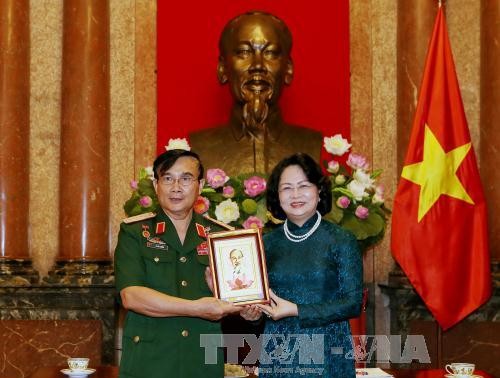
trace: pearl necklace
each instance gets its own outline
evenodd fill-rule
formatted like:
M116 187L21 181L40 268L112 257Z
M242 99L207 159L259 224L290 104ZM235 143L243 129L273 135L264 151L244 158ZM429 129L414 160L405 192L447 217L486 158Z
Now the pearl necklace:
M301 242L305 240L311 236L316 230L319 226L321 222L321 215L318 210L317 212L316 210L317 218L317 219L315 223L311 229L305 234L301 235L295 235L291 233L288 227L288 218L285 222L283 227L284 233L287 239L291 241L296 243Z

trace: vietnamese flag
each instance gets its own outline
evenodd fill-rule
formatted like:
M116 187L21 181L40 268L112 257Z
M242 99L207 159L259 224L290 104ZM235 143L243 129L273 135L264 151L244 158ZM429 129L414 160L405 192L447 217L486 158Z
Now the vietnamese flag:
M487 236L486 207L475 156L466 120L457 79L443 11L441 6L438 11L428 52L415 116L406 157L394 202L391 247L393 255L428 308L443 329L447 329L460 321L488 300L491 293L490 263Z

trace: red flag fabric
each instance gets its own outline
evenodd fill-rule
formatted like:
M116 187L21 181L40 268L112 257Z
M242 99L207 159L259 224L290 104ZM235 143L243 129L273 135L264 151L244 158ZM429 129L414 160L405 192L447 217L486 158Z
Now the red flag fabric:
M393 207L391 248L393 255L428 308L442 328L446 330L460 321L486 301L491 294L490 262L487 238L486 207L475 156L472 146L457 79L443 10L440 6L436 19L427 57L408 149Z

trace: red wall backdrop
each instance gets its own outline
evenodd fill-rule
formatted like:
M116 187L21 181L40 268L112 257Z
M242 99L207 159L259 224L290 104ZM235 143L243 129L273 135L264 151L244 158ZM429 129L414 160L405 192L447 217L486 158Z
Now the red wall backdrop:
M285 88L281 100L281 108L287 122L312 128L321 131L327 136L340 133L349 138L350 109L349 104L349 10L348 0L235 0L183 1L177 2L158 0L158 102L157 151L162 153L169 138L186 137L189 132L222 124L227 121L231 104L229 88L218 83L216 76L219 34L227 21L236 15L249 10L262 10L275 14L286 22L293 36L292 58L294 62L294 78L290 86Z

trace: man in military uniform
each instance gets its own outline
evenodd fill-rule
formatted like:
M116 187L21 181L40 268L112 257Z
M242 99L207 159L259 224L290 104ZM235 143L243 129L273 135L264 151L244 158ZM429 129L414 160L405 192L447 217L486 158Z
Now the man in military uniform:
M197 151L208 168L221 168L230 176L248 172L270 173L274 166L283 158L297 152L304 152L319 160L322 140L322 134L313 130L288 124L283 120L278 101L284 85L289 85L293 77L293 64L290 54L292 46L292 36L286 24L280 19L268 13L255 11L240 15L229 21L223 30L219 42L219 60L217 68L218 79L221 84L228 84L234 101L228 124L206 130L198 131L190 134L190 141L193 149Z
M206 236L207 229L217 231L219 227L193 212L193 205L203 186L203 167L197 154L183 150L171 150L160 155L154 162L154 185L161 208L155 216L128 224L122 222L115 254L115 269L116 285L123 307L128 310L123 333L123 347L120 371L120 378L223 377L223 357L220 348L216 364L205 364L205 348L200 346L200 335L205 334L221 335L220 325L218 321L227 314L238 313L240 308L228 302L213 298L205 277L209 263Z

